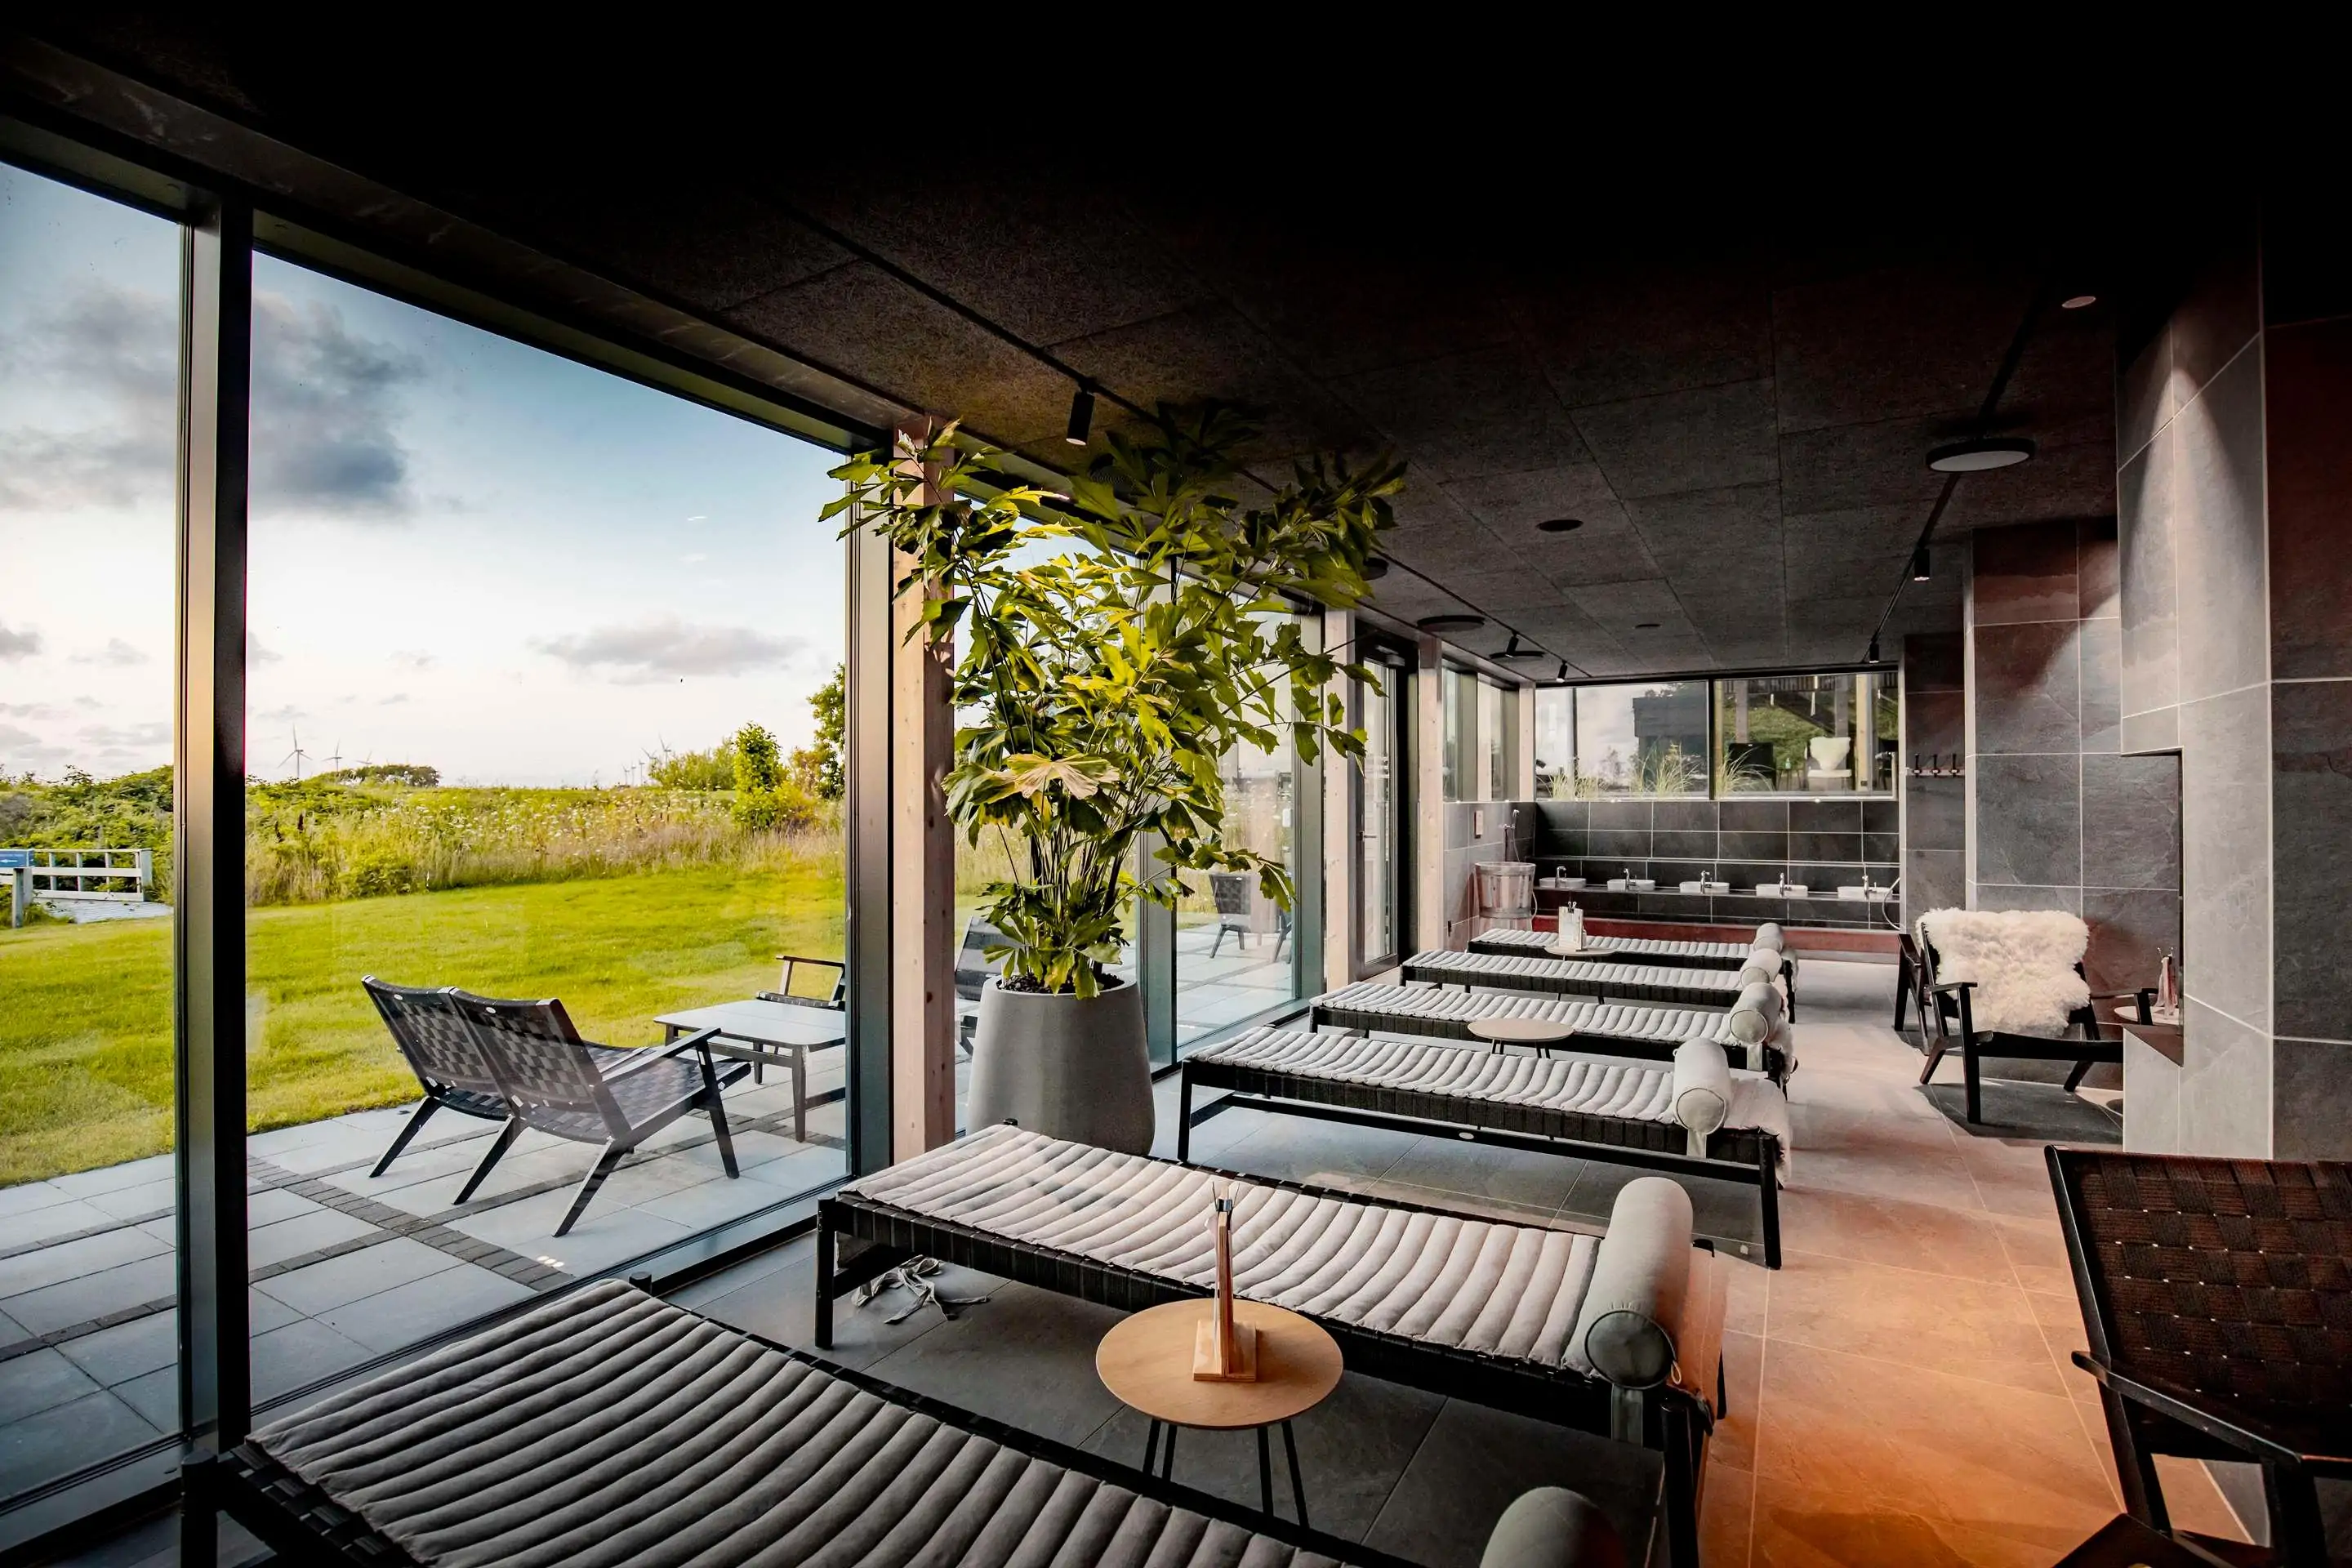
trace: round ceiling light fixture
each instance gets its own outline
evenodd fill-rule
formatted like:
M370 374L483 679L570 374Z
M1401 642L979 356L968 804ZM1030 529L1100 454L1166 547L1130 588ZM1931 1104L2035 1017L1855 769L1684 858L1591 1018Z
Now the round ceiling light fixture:
M1420 630L1438 635L1478 630L1486 624L1482 616L1467 614L1440 614L1419 618L1415 624Z
M2022 437L1990 437L1956 442L1934 448L1927 456L1927 468L1942 473L1973 473L2006 468L2025 462L2036 454L2035 443Z
M2060 301L2060 309L2073 310L2084 309L2096 303L2098 298L2095 294L2083 293L2071 296Z
M1538 531L1552 533L1562 533L1575 531L1584 526L1583 520L1576 518L1555 518L1537 523Z
M1654 622L1634 623L1633 629L1640 630L1658 629L1661 624Z
M1390 569L1390 563L1386 558L1378 555L1369 556L1360 574L1368 582L1379 581L1386 576Z

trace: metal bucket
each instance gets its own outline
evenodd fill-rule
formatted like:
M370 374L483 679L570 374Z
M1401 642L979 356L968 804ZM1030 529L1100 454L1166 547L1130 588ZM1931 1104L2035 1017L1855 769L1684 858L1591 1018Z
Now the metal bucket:
M1476 864L1479 910L1488 920L1531 921L1535 910L1534 895L1535 863L1523 861L1499 861Z

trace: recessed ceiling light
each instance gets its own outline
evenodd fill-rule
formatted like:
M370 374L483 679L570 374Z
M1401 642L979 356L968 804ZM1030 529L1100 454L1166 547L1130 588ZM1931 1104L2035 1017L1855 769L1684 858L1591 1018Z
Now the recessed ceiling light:
M1442 614L1422 617L1415 622L1418 629L1434 634L1473 631L1484 626L1486 623L1484 616L1467 614Z
M1390 563L1386 558L1375 555L1368 558L1361 574L1367 582L1377 581L1388 574Z
M1937 447L1927 455L1927 466L1933 470L1948 473L1971 473L2005 468L2026 462L2036 454L2035 443L2024 438L1997 437L1968 440Z
M1573 518L1557 518L1539 522L1537 527L1539 531L1558 533L1575 531L1584 526L1583 520Z
M2061 308L2069 310L2084 309L2097 302L2097 295L2085 293L2069 297L2061 301Z
M1654 622L1635 623L1633 629L1641 630L1658 629L1660 623Z

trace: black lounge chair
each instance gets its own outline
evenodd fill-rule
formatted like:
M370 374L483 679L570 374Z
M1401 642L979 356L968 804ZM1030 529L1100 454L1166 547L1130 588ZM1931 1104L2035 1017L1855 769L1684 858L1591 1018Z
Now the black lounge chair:
M1987 1057L2074 1064L2063 1083L2063 1091L2073 1094L2093 1065L2121 1064L2123 1045L2120 1029L2100 1022L2095 1006L2101 1001L2137 997L2137 992L2093 992L2088 1002L2070 1014L2067 1029L2081 1031L2079 1037L2038 1036L1978 1029L1974 1025L1969 994L1977 981L1944 981L1939 975L1940 958L1932 940L1919 942L1914 984L1917 994L1927 1056L1918 1082L1927 1085L1956 1039L1962 1049L1967 1121L1981 1122L1980 1059ZM1900 1024L1902 975L1898 973L1897 1027ZM1931 1016L1936 1028L1932 1041L1927 1039L1927 1024ZM2072 966L2078 976L2084 973L2080 962Z
M469 1026L513 1114L485 1163L494 1161L526 1126L569 1141L603 1144L603 1151L553 1235L566 1236L620 1160L689 1110L703 1111L712 1122L726 1174L739 1177L720 1092L749 1072L748 1063L733 1062L719 1070L707 1045L717 1030L699 1030L666 1047L621 1052L582 1041L560 1000L516 1001L480 997L459 991L451 998ZM612 1055L631 1058L616 1066L604 1059Z
M2315 1481L2352 1479L2352 1164L2151 1155L2052 1147L2045 1151L2089 1347L2072 1359L2096 1380L2126 1512L2153 1530L2173 1532L2153 1457L2158 1454L2261 1465L2274 1560L2294 1568L2326 1568L2328 1552Z
M967 921L955 962L954 980L957 1000L959 1052L970 1056L982 993L987 982L1002 973L1005 953L991 960L986 950L992 946L1006 949L1010 945L998 928L975 914Z
M227 1511L286 1562L397 1567L447 1559L631 1562L651 1555L723 1564L839 1556L866 1563L1236 1563L1256 1568L1412 1568L1403 1560L973 1414L606 1281L586 1287L274 1422L221 1458L191 1458L182 1469L190 1519L209 1532L208 1510ZM1542 1487L1515 1500L1493 1527L1481 1568L1623 1568L1623 1539L1642 1540L1642 1519L1621 1531L1580 1493Z
M424 1092L423 1100L369 1173L381 1178L436 1111L445 1108L460 1114L506 1125L513 1115L470 1028L451 1001L449 988L423 988L390 984L369 975L361 982ZM502 1136L479 1163L455 1201L462 1203L470 1197L513 1140Z

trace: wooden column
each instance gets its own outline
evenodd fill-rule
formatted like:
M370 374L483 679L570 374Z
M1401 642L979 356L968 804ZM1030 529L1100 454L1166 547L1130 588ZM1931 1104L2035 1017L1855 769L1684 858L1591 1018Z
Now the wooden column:
M1413 823L1412 850L1414 861L1413 932L1406 952L1441 950L1446 946L1447 921L1452 903L1444 887L1446 813L1443 798L1444 692L1444 671L1440 641L1432 636L1417 640L1417 668L1412 684L1413 730L1412 811Z
M1516 692L1517 712L1516 734L1517 743L1510 799L1529 802L1536 797L1535 755L1536 687L1523 684ZM1523 855L1532 854L1532 846L1521 846Z
M891 1060L892 1159L903 1160L940 1145L954 1136L954 840L944 797L943 776L951 760L953 717L950 681L951 647L923 637L907 639L919 604L911 591L893 602L891 665ZM910 557L894 558L894 584L909 569ZM929 422L907 427L919 440L928 438ZM945 498L925 493L925 504Z
M1353 808L1358 763L1327 753L1323 770L1324 809L1322 814L1323 945L1320 974L1310 972L1303 979L1309 994L1347 984L1352 978L1357 925L1358 825ZM1349 611L1326 610L1323 616L1323 646L1344 664L1354 660L1355 616ZM1350 728L1360 724L1351 681L1343 674L1336 676L1330 690L1347 704Z

